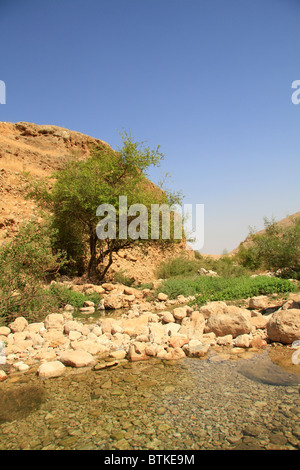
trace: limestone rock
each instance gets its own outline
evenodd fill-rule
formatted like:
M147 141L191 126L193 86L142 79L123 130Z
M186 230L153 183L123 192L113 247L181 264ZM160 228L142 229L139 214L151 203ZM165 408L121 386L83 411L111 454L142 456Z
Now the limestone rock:
M64 364L62 362L58 361L49 361L51 362L46 362L40 365L38 369L38 375L42 378L49 378L58 377L64 374L66 369Z
M23 317L19 317L14 320L9 326L9 327L12 333L21 332L28 326L28 321Z
M296 340L300 339L300 309L288 309L286 310L279 310L273 314L267 325L267 334L269 338L273 341L278 342L285 344L292 344Z
M263 295L262 296L258 296L250 298L249 303L249 307L250 309L259 310L266 309L268 306L268 297Z
M205 332L214 332L218 336L232 335L233 339L239 335L244 334L248 334L252 331L251 316L250 312L244 309L237 307L229 306L225 308L223 313L213 313L208 317L207 322L205 329Z
M86 351L78 349L79 350L68 350L62 353L61 357L60 355L60 360L65 366L69 366L78 368L88 366L93 364L94 363L94 359L92 355Z

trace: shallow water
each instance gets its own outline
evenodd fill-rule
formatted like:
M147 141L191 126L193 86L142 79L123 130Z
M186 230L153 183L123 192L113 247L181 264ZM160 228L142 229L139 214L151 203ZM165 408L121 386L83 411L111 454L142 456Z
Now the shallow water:
M300 373L294 374L272 362L266 351L247 358L247 352L242 355L243 359L230 355L213 352L205 359L185 359L177 362L153 360L145 362L131 363L126 362L116 367L99 371L75 369L69 369L65 377L43 380L33 374L17 375L0 384L0 449L107 449L135 450L146 449L156 450L247 449L300 449L300 397L299 393ZM263 366L271 378L268 383Z

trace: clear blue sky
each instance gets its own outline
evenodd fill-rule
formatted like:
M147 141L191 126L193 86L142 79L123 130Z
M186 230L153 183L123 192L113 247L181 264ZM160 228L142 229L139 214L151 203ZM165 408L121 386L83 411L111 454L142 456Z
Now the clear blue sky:
M21 121L62 126L106 141L114 148L121 144L118 130L129 129L136 140L145 141L152 147L160 144L165 157L161 172L171 172L170 190L182 189L185 203L205 205L205 242L202 253L217 253L235 248L248 234L248 227L263 228L263 216L279 219L300 210L300 105L291 104L292 82L300 79L300 0L4 0L0 0L0 42L1 46L0 79L6 83L6 105L0 105L0 121L14 122ZM160 171L153 171L150 176L155 183L160 177Z

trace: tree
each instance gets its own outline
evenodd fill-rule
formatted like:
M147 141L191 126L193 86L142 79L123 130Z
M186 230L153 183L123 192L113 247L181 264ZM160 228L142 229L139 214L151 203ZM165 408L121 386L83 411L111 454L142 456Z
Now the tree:
M261 234L250 233L249 243L247 247L242 243L237 254L237 260L243 265L252 269L256 269L260 268L269 269L276 271L279 270L283 275L284 273L288 276L299 276L300 270L300 218L293 218L289 226L282 226L273 220L270 221L265 218L265 231Z
M92 148L91 157L84 161L74 160L67 163L63 169L53 175L54 182L51 190L46 183L36 182L32 183L29 195L52 213L52 223L58 234L56 245L59 249L63 248L68 253L69 259L75 260L77 267L81 264L84 257L88 256L88 278L93 279L103 279L113 261L113 253L130 246L138 241L130 233L125 237L121 230L120 220L123 214L120 202L120 196L126 199L126 205L141 204L150 211L151 204L164 204L180 202L179 198L170 193L166 193L152 183L147 178L147 170L152 166L159 166L164 156L159 150L159 146L153 150L141 143L135 142L129 133L125 132L121 134L123 146L115 151L108 147ZM107 227L113 226L113 220L106 211L102 212L97 210L100 206L106 208L113 207L115 211L116 221L114 237L99 238L98 224L106 222ZM126 217L126 228L128 228L135 218L133 214ZM147 228L149 236L151 228L151 222Z

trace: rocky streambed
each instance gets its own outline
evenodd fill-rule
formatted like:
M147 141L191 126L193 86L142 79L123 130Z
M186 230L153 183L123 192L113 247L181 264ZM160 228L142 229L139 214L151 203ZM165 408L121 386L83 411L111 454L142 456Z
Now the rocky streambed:
M196 310L185 305L186 299L178 299L179 307L161 295L154 304L134 303L121 315L97 318L87 316L85 322L75 318L70 305L59 313L48 315L43 322L30 324L21 316L7 327L0 328L0 339L5 346L1 352L0 379L0 449L117 449L124 450L157 449L300 449L300 365L293 362L294 344L299 338L299 301L295 298L285 301L269 312L264 298L250 299L251 308L228 305L223 302L213 302Z

